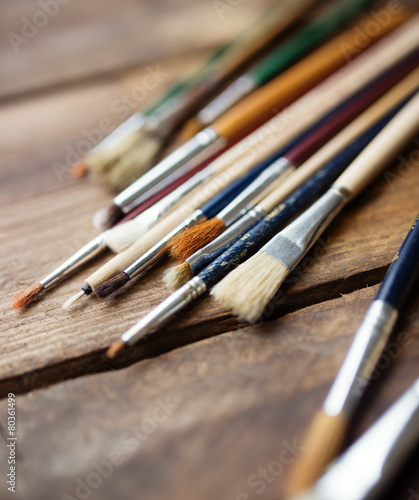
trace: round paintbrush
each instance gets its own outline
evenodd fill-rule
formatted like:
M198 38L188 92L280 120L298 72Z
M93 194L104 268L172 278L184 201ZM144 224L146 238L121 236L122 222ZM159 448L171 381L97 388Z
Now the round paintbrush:
M242 264L219 283L212 291L214 297L235 314L249 322L254 322L259 319L268 304L289 274L301 260L322 233L345 205L359 194L416 134L419 129L419 94L417 93L410 100L358 156L325 194L305 212L264 246L258 253Z

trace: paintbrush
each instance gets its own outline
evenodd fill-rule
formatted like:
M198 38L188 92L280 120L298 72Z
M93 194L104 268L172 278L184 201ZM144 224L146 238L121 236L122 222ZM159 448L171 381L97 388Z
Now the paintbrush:
M231 225L227 230L200 250L185 259L183 263L168 270L165 275L165 283L171 291L177 289L198 273L230 246L283 200L299 187L336 155L347 147L353 141L380 120L396 106L417 89L419 78L419 69L416 69L365 111L312 156L296 171L236 222ZM358 99L356 103L350 100L346 105L357 110L362 101ZM340 117L344 115L344 109L338 108L336 111ZM366 92L366 96L373 98L373 93ZM392 80L388 79L386 83L390 84ZM402 69L408 69L408 65ZM414 63L414 58L410 61Z
M229 204L234 199L246 192L247 188L257 178L264 173L260 174L267 167L267 163L262 163L250 171L250 172L233 183L214 197L207 203L198 209L188 218L163 238L153 247L140 258L121 273L106 281L96 288L96 293L98 297L107 297L123 286L141 272L161 258L166 253L168 244L176 236L186 229L192 227L200 222L210 219L217 213ZM292 164L280 161L269 166L268 168L275 167L275 177L278 178L285 176L294 168ZM268 174L273 177L271 169ZM245 202L245 199L241 198Z
M196 210L232 182L250 169L256 161L262 160L287 143L325 114L391 66L401 58L414 51L419 43L416 36L418 16L415 16L411 22L406 24L403 28L363 56L361 65L358 58L323 84L310 92L313 102L305 96L299 100L298 111L293 107L291 114L288 109L281 115L279 125L276 118L272 127L260 127L264 134L281 131L275 138L275 148L271 143L266 150L259 151L255 155L254 142L244 143L248 155L232 164L228 169L224 167L230 163L230 150L223 154L229 157L223 161L216 160L211 164L211 168L225 170L196 192L192 194L183 206L174 211L157 224L140 240L135 242L131 247L112 259L86 279L86 284L79 293L69 299L66 303L67 307L85 295L89 295L103 282L123 271L135 261L142 258L148 251ZM243 140L236 146L243 145Z
M212 295L235 314L249 322L254 322L259 319L266 307L288 275L302 259L321 234L347 203L358 195L414 136L419 128L419 94L417 94L405 105L391 121L358 156L326 193L303 214L266 244L259 252L232 272L212 290Z
M272 7L272 8L220 51L207 63L185 81L176 92L146 115L146 119L130 134L110 148L103 148L86 159L92 171L99 172L101 178L111 184L118 183L118 187L132 177L136 179L148 170L170 138L207 100L213 96L230 77L252 58L259 53L313 4L315 0L286 0Z
M122 338L109 348L108 356L113 357L127 345L132 345L139 339L145 336L159 327L194 300L212 287L238 265L252 255L298 213L324 192L359 152L378 132L391 119L392 113L373 127L356 140L322 169L313 175L307 182L273 210L249 232L212 262L201 272L147 315L121 337Z
M317 482L312 489L293 499L297 500L374 500L382 493L399 470L418 442L419 438L419 378L359 439L334 462L330 468Z
M218 119L210 126L201 131L192 139L172 153L115 198L110 206L96 214L96 225L107 228L121 218L124 213L133 206L138 198L146 194L153 186L188 162L192 167L195 161L200 162L232 140L266 114L285 105L312 87L338 68L348 63L348 53L341 48L353 46L352 57L358 56L355 31L351 28L308 56L297 64L283 73L261 89L249 96ZM380 28L365 42L370 45L405 19L405 13L399 16L393 16L387 25ZM362 31L373 16L369 16L356 26ZM405 45L409 47L410 30L406 35L403 31L401 38L406 39ZM238 143L231 151L243 153ZM229 162L235 161L239 157L228 154Z
M313 50L317 45L334 31L349 20L362 9L371 4L373 0L359 0L351 2L342 0L333 4L302 29L283 43L249 70L236 79L223 91L197 113L196 117L191 119L186 125L181 134L183 141L189 140L203 128L209 125L242 99L267 83L273 78L286 69L307 53Z
M387 72L329 114L316 126L298 138L292 148L288 148L288 152L263 171L253 183L215 217L197 225L187 229L171 240L168 245L169 254L176 259L184 261L215 238L234 222L237 217L252 209L258 202L274 188L272 184L277 178L277 171L282 172L280 167L284 162L291 167L296 168L302 163L369 105L412 69L417 64L416 53ZM171 270L168 275L170 280Z
M289 483L289 493L294 495L310 487L322 474L331 461L336 457L343 445L349 424L354 414L393 330L403 305L417 277L419 268L419 224L417 218L390 267L384 279L376 298L370 307L356 335L340 370L321 409L317 414L306 436L305 449L297 462Z

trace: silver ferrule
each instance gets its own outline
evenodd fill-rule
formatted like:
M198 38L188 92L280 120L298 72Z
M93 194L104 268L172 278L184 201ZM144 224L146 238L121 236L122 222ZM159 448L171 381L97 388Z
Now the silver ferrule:
M206 220L206 217L201 210L196 210L193 214L171 231L155 245L126 269L123 272L131 279L137 275L158 260L164 254L166 247L170 240L176 236L182 231L202 221Z
M376 300L371 305L361 325L356 334L349 351L326 399L324 405L324 411L331 416L335 416L343 412L348 417L352 416L384 349L393 330L398 317L398 312L392 305L380 300Z
M222 115L229 109L253 91L257 86L257 84L253 77L249 75L243 75L233 82L222 92L198 113L197 117L201 124L208 125Z
M78 267L103 251L107 246L104 240L103 233L85 245L40 282L44 287L46 289L50 287L60 279L65 276Z
M235 242L253 226L268 214L258 205L245 214L216 238L211 242L191 256L186 260L190 266L193 274L196 275L220 255Z
M120 207L124 212L129 207L148 191L188 162L191 169L209 157L214 151L222 148L225 140L219 137L214 128L208 127L199 133L160 162L136 181L114 198L114 203Z
M117 145L123 140L132 134L139 131L146 123L146 116L143 112L138 112L133 115L125 121L120 125L112 132L98 144L92 149L91 153L95 153L106 148L111 148Z
M419 379L413 385L366 433L335 461L331 467L315 485L314 492L321 500L370 500L375 499L397 472L407 457L419 440Z
M168 320L175 314L201 295L206 292L207 288L204 282L199 277L195 277L175 292L122 335L121 339L128 344L132 345L138 341L141 337L158 328Z
M332 220L342 208L346 201L348 195L347 191L334 188L330 188L327 192L299 217L289 225L265 245L261 250L286 266L291 272L301 260Z
M224 221L227 225L237 217L249 211L257 201L257 197L265 190L269 187L269 185L287 172L289 172L295 168L286 158L282 157L275 161L268 167L245 189L228 205L216 216L218 218Z

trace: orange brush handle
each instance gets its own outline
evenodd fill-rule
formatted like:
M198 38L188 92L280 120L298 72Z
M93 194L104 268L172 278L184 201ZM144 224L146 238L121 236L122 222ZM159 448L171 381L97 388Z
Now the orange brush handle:
M382 37L394 29L407 19L407 12L403 12L392 16L387 25L381 26L372 15L367 16L360 22L326 44L241 102L212 124L218 134L230 140L245 129L265 116L293 101L304 92L310 89ZM376 28L373 33L366 36L361 48L357 42L361 33L370 32L366 26L373 21Z

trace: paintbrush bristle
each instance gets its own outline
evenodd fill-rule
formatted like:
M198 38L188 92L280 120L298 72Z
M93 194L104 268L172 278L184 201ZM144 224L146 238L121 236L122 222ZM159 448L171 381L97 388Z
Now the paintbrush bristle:
M12 308L16 310L29 305L41 294L45 287L40 283L38 283L26 289L14 300L12 304Z
M63 309L66 310L68 309L81 298L86 295L85 294L83 290L79 292L71 297L66 301L64 303L62 306Z
M186 123L180 132L177 140L181 143L185 143L191 139L199 132L205 127L197 117L193 117Z
M103 231L110 228L116 224L120 220L124 217L124 213L119 206L112 203L111 205L102 209L98 210L95 214L93 218L93 223L96 228Z
M304 491L312 486L322 475L325 471L327 467L339 453L343 445L348 425L348 419L342 414L334 416L329 416L322 410L317 414L308 431L304 444L304 449L298 458L291 472L287 490L289 496L294 496Z
M126 346L126 344L123 340L119 339L119 340L113 343L108 349L106 354L108 358L112 359L116 357Z
M164 278L165 283L167 287L170 291L175 291L189 281L193 276L191 268L187 261L177 266L171 268L166 271Z
M74 166L71 172L72 177L76 179L82 178L83 177L87 175L88 171L88 165L87 163L84 159L80 159Z
M102 298L110 295L123 286L131 279L123 272L106 281L97 287L95 291L96 291L97 296Z
M167 247L170 256L182 261L186 259L212 241L224 231L226 227L224 221L218 218L212 218L212 219L196 225L185 230L171 240Z
M211 295L224 306L231 309L234 314L250 323L257 321L289 273L288 268L271 256L261 251L246 261L230 273L213 288Z

